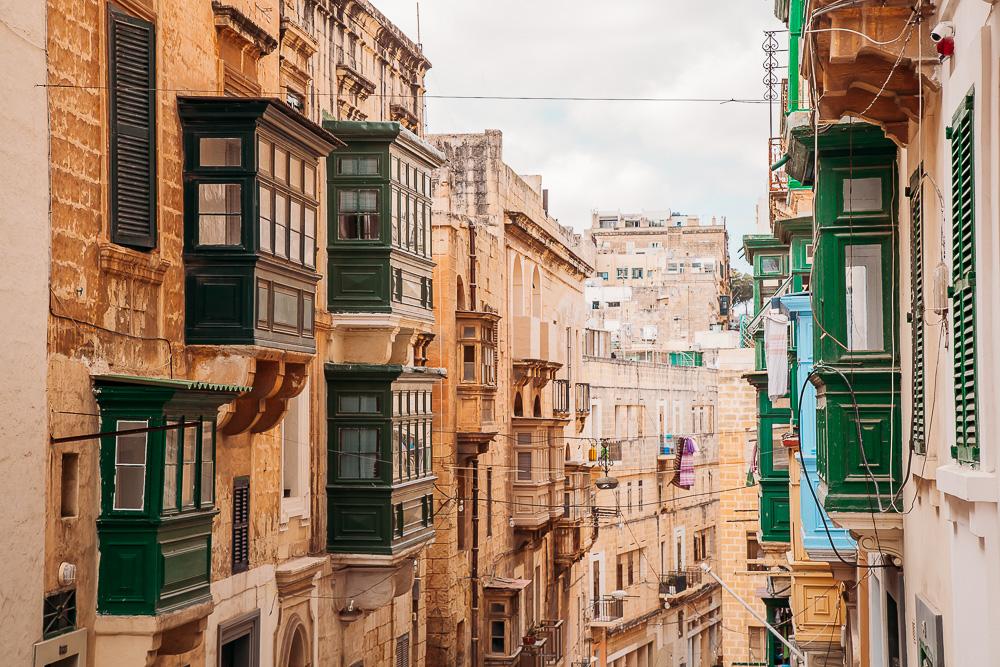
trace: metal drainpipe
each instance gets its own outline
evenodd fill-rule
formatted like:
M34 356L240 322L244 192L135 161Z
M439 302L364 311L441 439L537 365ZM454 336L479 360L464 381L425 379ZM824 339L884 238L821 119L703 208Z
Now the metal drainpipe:
M475 223L470 220L469 223L469 298L470 296L469 310L474 311L478 310L476 303L477 295L476 253L476 230Z
M470 576L471 586L471 626L470 630L472 665L479 667L479 638L478 627L479 605L479 587L478 566L479 538L478 527L479 519L478 500L479 492L478 459L474 456L471 460L471 471L473 476L472 485L472 535Z

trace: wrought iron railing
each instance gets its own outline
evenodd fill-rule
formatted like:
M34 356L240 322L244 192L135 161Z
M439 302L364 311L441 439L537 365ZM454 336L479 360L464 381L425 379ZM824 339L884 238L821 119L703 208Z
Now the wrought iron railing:
M659 588L660 595L677 595L690 588L696 587L701 584L703 573L699 568L687 568L662 573Z
M603 597L591 600L592 622L611 622L619 620L623 617L624 609L624 600L607 597Z
M557 379L553 381L553 412L558 413L565 414L570 412L569 396L570 392L568 380Z

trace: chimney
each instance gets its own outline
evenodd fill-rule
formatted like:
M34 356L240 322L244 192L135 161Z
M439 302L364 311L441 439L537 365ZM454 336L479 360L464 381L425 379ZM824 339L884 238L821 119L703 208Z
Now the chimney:
M542 189L542 202L543 210L547 216L549 212L548 199L548 189Z

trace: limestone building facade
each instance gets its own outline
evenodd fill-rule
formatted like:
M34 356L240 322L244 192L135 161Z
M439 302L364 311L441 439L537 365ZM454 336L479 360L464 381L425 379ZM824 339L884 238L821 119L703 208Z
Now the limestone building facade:
M48 155L50 233L33 241L50 247L45 294L47 321L45 384L47 402L48 424L48 435L34 434L30 451L45 452L44 526L41 571L20 593L34 597L11 645L24 664L237 665L322 665L423 664L425 610L419 593L425 547L433 537L432 391L442 372L426 365L433 321L430 243L430 173L441 157L421 139L423 75L429 66L417 47L367 2L121 0L49 1L30 30L48 49L43 72L29 75L48 85L49 130L26 155ZM357 92L359 72L386 93L366 104ZM378 102L406 92L412 99L398 109ZM363 117L377 126L367 135L350 122ZM340 256L366 257L345 273Z
M437 171L434 206L435 300L439 334L429 350L430 363L448 370L435 399L437 488L443 505L436 515L436 540L429 553L426 592L428 599L428 664L472 665L567 664L581 637L575 635L579 571L592 528L584 522L589 475L579 437L590 413L581 368L584 319L583 280L592 270L580 239L548 215L540 176L520 176L503 162L501 132L490 130L480 134L434 135L427 138L446 158Z
M730 302L728 235L725 218L706 220L669 211L629 214L595 211L587 235L595 248L595 275L587 283L587 300L598 327L610 331L613 349L630 358L659 359L671 351L688 351L698 348L697 332L728 329Z

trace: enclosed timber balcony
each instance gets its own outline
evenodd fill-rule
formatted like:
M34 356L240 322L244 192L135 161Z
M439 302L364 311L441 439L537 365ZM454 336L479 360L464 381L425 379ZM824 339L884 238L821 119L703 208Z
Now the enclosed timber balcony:
M342 143L335 136L278 101L265 98L182 97L177 99L184 137L184 214L185 338L189 344L252 345L311 353L315 351L315 288L320 276L316 268L319 203L318 162Z
M899 321L897 149L878 127L861 123L835 125L818 137L819 178L817 182L815 221L819 241L814 260L812 294L816 320L822 322L825 329L814 331L814 359L818 371L810 378L818 394L816 463L821 501L835 524L852 530L859 539L876 531L885 545L899 538L900 519L891 508L891 500L903 481L898 329L893 325ZM803 148L815 146L818 140L803 134Z
M904 145L909 142L909 122L918 120L920 109L920 87L924 85L924 96L939 88L931 79L932 67L938 64L935 46L928 36L936 6L929 0L864 0L852 3L841 3L836 0L819 0L810 5L810 11L815 18L803 42L803 75L815 85L820 122L835 122L848 115L862 118L879 126L897 143Z
M106 375L94 377L94 391L101 413L100 440L101 510L96 524L101 554L98 576L97 607L100 614L128 616L161 614L211 601L212 523L218 512L215 505L216 417L219 408L251 388L180 380Z
M493 312L457 311L456 316L456 328L458 336L458 366L461 370L456 385L457 401L457 439L459 455L465 457L485 453L499 430L495 412L497 389L497 328L501 316Z
M329 219L327 276L329 281L328 304L331 313L383 313L403 319L430 323L433 319L433 304L431 234L431 172L444 161L440 153L397 122L328 121L323 126L347 143L347 147L332 154L327 163L327 193Z
M564 459L566 446L562 434L563 420L539 418L515 417L513 421L515 469L512 482L513 504L512 518L515 530L539 534L546 532L552 527L552 520L561 518L565 512L563 490L566 475Z

